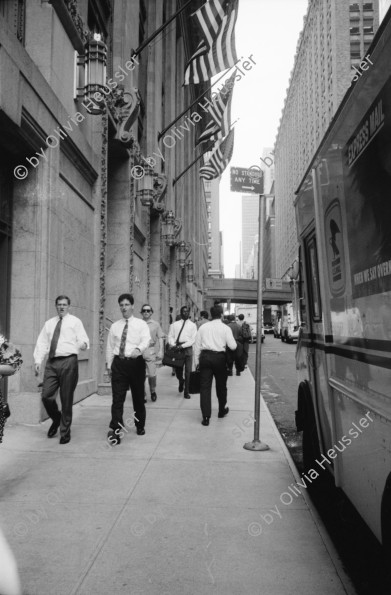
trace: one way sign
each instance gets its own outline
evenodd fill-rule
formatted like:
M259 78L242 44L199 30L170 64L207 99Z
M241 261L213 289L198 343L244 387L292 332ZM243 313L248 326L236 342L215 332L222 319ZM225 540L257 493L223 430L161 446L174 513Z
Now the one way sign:
M243 194L249 193L262 194L263 190L263 172L257 169L235 167L231 167L230 169L231 179L230 177L231 185L231 192L239 192Z

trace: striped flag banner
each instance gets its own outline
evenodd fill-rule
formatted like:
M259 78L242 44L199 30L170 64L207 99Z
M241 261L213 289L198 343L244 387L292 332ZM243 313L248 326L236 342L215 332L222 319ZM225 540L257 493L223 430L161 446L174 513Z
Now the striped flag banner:
M196 50L186 66L184 85L208 82L211 77L225 70L234 66L237 61L234 30L238 11L238 0L208 0L195 14L202 31L203 37Z
M235 82L236 70L228 80L219 94L213 101L213 105L208 110L213 119L207 123L207 125L195 144L196 146L200 143L204 142L208 140L215 141L222 138L225 138L229 132L231 125L231 108L234 80ZM225 89L229 89L224 93L221 92Z
M232 129L224 140L219 142L217 146L213 151L207 163L200 168L199 172L201 178L208 180L214 179L221 175L227 166L232 157L234 142L234 129Z

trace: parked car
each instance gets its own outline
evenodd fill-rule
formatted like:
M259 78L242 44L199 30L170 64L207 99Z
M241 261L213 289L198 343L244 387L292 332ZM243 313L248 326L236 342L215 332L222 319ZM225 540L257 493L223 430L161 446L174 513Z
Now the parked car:
M265 322L263 326L264 332L265 333L270 333L270 334L274 332L273 329L273 325L270 321L270 323Z
M289 323L287 327L286 326L282 335L281 333L281 341L285 341L288 343L293 343L295 340L297 343L299 336L299 326Z

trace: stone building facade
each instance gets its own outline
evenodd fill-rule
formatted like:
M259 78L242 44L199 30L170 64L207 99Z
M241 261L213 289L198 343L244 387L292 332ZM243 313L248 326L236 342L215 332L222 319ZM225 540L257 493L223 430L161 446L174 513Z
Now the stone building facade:
M304 26L297 45L297 49L275 145L275 199L276 243L276 269L277 277L283 277L297 256L297 238L295 217L293 204L296 191L314 154L355 74L352 69L366 53L379 24L379 0L370 2L345 0L310 0Z
M15 421L38 422L42 417L38 379L34 377L32 351L44 321L55 315L54 300L58 294L70 295L73 314L81 318L91 341L91 349L79 355L79 382L75 396L77 401L95 392L103 377L107 328L119 315L117 296L129 291L135 295L135 315L146 300L154 306L155 317L167 332L170 305L176 314L182 304L188 304L195 315L203 306L203 284L207 274L207 209L204 189L195 164L174 186L173 182L194 158L194 139L203 111L196 106L187 115L199 111L200 118L182 119L158 141L158 133L196 98L194 86L182 87L185 64L199 40L191 28L190 13L202 3L187 8L136 56L132 53L185 3L174 0L54 0L0 1L0 120L3 132L0 142L0 328L21 350L24 362L21 372L3 382ZM99 48L90 43L94 36L107 46L106 91L91 104L93 88L85 88L93 76L93 63L98 70L104 64L96 59ZM175 218L175 238L170 247L163 236L165 215L171 210ZM185 241L188 258L183 268L178 265L177 243ZM186 266L191 258L194 268ZM149 207L142 203L149 197Z

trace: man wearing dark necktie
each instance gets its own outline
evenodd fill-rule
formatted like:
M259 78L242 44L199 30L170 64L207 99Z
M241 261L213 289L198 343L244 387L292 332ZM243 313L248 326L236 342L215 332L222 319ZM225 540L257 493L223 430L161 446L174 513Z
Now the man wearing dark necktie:
M66 296L62 295L57 297L55 303L58 315L46 322L38 338L34 352L35 370L36 377L39 374L42 362L47 353L48 359L45 367L42 391L42 401L49 416L53 422L48 431L48 437L51 438L55 436L60 426L60 444L65 444L69 442L71 437L70 430L72 418L73 399L78 380L78 362L77 355L80 350L85 350L89 348L89 340L81 320L69 313L70 299ZM59 387L62 412L59 411L56 400L56 393Z
M130 387L132 397L135 423L138 435L145 435L144 429L146 416L144 400L145 362L141 353L148 347L150 340L149 328L146 322L133 316L134 306L134 299L132 295L126 293L119 296L118 301L123 318L113 323L110 329L107 342L106 359L108 373L111 377L112 391L112 402L110 428L108 439L111 445L120 444L121 439L124 435L123 412L126 393Z

